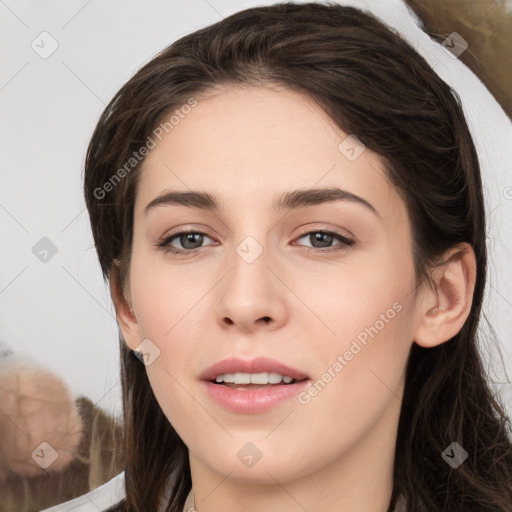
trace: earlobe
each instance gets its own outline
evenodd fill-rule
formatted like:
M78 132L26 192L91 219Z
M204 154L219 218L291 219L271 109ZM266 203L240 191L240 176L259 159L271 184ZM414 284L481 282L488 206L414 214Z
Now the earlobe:
M139 345L141 340L138 323L132 307L130 297L125 297L122 288L120 280L119 267L113 263L110 271L109 280L111 297L115 307L117 321L120 329L126 342L131 349L135 349Z
M434 277L435 291L428 294L428 299L424 301L424 309L420 313L420 318L415 337L415 341L418 345L428 348L436 346L453 338L462 328L469 315L471 308L476 279L476 260L474 252L469 243L463 243L450 250L445 256L443 265L437 268Z

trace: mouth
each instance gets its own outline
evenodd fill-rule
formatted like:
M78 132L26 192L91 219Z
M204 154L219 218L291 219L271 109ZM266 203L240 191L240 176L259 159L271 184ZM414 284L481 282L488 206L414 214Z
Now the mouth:
M229 382L231 376L228 375L228 382L224 382L221 375L215 379L207 381L202 381L206 393L212 401L224 409L232 413L241 414L252 414L263 413L295 398L308 386L310 379L308 378L295 379L289 378L286 383L279 375L279 382L251 383ZM235 376L233 380L239 380Z
M209 380L208 382L233 389L247 390L278 387L283 386L291 386L299 382L302 382L309 379L305 377L296 379L287 375L271 372L261 372L263 373L252 374L246 373L220 374L214 379Z
M237 384L239 385L232 383L220 383L220 385L234 389L252 389L269 388L273 387L286 386L291 385L282 383L280 384L268 384L264 385L250 384ZM293 381L291 384L293 384L297 381ZM219 384L214 382L213 382L215 384Z
M226 384L233 383L239 385L268 385L284 383L289 385L293 381L300 381L310 377L306 374L277 360L262 356L247 360L239 357L231 357L219 361L203 371L198 379L218 383L222 383Z
M310 381L310 377L299 370L273 359L264 356L260 356L249 360L238 357L231 357L217 362L202 372L199 378L208 397L226 410L239 414L247 414L262 413L272 408L291 400L304 390Z

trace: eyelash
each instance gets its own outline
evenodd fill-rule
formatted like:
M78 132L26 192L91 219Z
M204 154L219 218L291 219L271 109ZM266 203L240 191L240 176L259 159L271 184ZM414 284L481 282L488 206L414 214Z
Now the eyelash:
M305 247L306 252L311 252L322 253L334 251L347 250L357 242L335 232L324 230L313 230L301 234L298 238L302 238L308 235L317 234L319 233L332 236L338 239L341 243L329 248L323 249L311 247ZM170 236L159 239L156 245L156 247L174 255L190 255L198 251L200 248L186 250L182 250L171 247L170 244L173 240L187 234L197 234L211 238L209 235L203 232L195 230L187 230L178 232Z

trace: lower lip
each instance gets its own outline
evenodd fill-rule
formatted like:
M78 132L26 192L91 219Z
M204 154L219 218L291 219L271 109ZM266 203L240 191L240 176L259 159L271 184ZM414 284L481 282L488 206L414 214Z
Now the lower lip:
M297 396L309 383L309 378L302 381L290 384L251 389L247 388L237 389L207 381L202 381L210 397L217 403L227 409L237 413L243 413L247 414L264 412L277 405Z

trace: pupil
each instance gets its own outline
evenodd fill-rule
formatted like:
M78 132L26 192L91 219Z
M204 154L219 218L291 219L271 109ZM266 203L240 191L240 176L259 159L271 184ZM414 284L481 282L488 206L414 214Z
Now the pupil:
M332 241L333 236L326 233L316 233L312 235L314 237L314 241L316 242L320 242L321 243L321 247L328 247ZM325 241L325 236L327 239L327 241ZM322 243L322 238L323 240L323 246ZM313 246L315 246L314 244L313 242Z
M194 238L196 237L200 237L199 242L199 246L201 245L202 239L202 235L201 235L197 233L187 233L189 234L182 235L180 238L180 243L181 241L183 247L187 249L192 249L196 247L190 247L187 245L189 242L194 243Z

